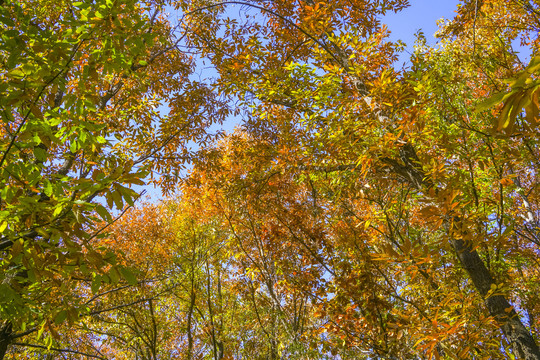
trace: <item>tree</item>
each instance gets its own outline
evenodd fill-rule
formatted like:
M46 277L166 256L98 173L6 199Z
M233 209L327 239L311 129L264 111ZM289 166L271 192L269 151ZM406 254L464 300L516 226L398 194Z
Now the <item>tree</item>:
M179 50L181 36L166 18L160 1L8 1L0 2L1 32L0 52L2 80L0 102L2 125L0 129L0 177L2 183L0 205L1 258L0 293L0 359L10 344L29 334L42 332L67 318L70 324L87 312L84 301L72 295L74 289L87 286L109 266L129 277L127 268L116 265L115 256L95 250L96 239L103 229L96 227L97 215L109 223L115 208L118 213L140 196L131 186L147 183L149 171L159 171L169 174L158 179L165 190L173 184L184 163L191 155L187 144L191 141L199 142L207 140L206 128L223 117L226 111L207 87L189 78L194 66L192 56ZM155 109L165 103L170 109L169 115L162 115Z
M288 296L276 287L272 295L252 272L243 273L238 264L244 260L238 257L235 239L210 216L210 208L199 208L197 197L158 205L146 204L143 209L130 211L111 227L110 235L101 243L118 254L118 261L139 269L137 284L119 286L104 279L102 284L91 291L80 291L79 295L85 298L93 310L75 324L64 323L54 325L54 347L49 353L75 348L79 353L101 358L130 359L173 359L178 358L195 359L200 358L225 359L246 357L263 359L270 357L276 358L280 354L295 358L316 357L318 353L303 349L299 337L306 341L303 331L296 331L296 337L289 338L293 326L309 328L312 324L309 318L310 308L305 302L305 296ZM14 359L30 352L15 345L11 354ZM40 353L46 353L47 346L38 344L42 346ZM273 298L277 295L281 300L277 305ZM285 321L296 319L291 326Z
M13 327L24 328L15 311L43 296L60 299L39 276L53 277L38 267L66 254L70 245L89 266L60 267L58 278L84 284L67 303L80 304L101 286L99 279L108 279L117 272L135 284L126 264L145 269L132 258L126 263L91 244L112 245L93 234L87 212L94 210L109 222L106 206L95 201L102 195L110 208L136 195L121 185L146 175L129 175L128 169L169 171L161 180L166 187L173 184L177 148L192 135L204 145L204 125L226 115L226 105L234 102L244 128L192 156L194 169L181 188L180 208L193 203L193 213L170 227L178 229L183 262L183 330L187 338L186 356L239 357L243 354L276 357L359 356L386 358L500 358L511 352L515 358L539 359L536 274L539 245L537 56L526 66L520 62L512 45L518 39L534 54L538 54L538 4L526 1L503 0L463 1L454 20L441 23L439 47L429 48L420 37L409 69L397 69L392 65L402 45L390 42L379 19L386 11L400 11L408 1L271 1L178 1L171 4L184 16L176 29L165 18L151 15L163 4L143 4L150 9L118 16L106 9L131 10L116 3L94 4L80 3L56 19L51 11L46 23L71 30L39 39L62 39L74 46L65 58L78 72L52 78L52 83L77 85L70 90L80 98L52 108L69 111L58 124L47 124L23 148L14 145L35 118L47 121L56 115L37 108L49 80L33 87L29 76L40 66L12 66L9 104L15 100L18 117L9 118L2 167L13 190L5 192L5 247L11 252L3 269L14 278L13 304L5 301L4 345L13 340ZM155 313L153 298L124 311L125 328L115 327L107 333L116 338L126 332L156 358L157 341L144 342L156 320L168 325L167 315ZM232 259L196 261L191 234L209 234L218 230ZM239 322L219 320L220 287L229 280L244 315ZM216 70L208 86L190 81L189 72L193 59L178 49L183 44ZM28 325L45 329L50 318L79 322L85 311L52 314L36 300ZM62 167L59 160L66 158L68 169L55 197L64 199L58 213L42 219L52 205L47 183ZM27 19L21 31L31 38L36 15L18 3L8 2L3 18ZM143 93L171 100L171 116L161 119L147 107L138 107ZM4 56L23 63L14 21L6 26ZM58 127L70 114L85 115L78 122L91 136L75 135L75 126ZM112 85L103 87L94 74L94 65ZM152 126L160 120L163 128L157 141L152 136ZM33 89L35 96L27 100L13 89ZM117 120L131 118L148 119L133 127ZM131 37L140 38L135 49L122 43ZM164 283L144 286L151 292L167 288ZM43 134L53 134L57 141L42 141ZM174 117L182 119L179 133L174 128ZM149 259L167 264L170 260L149 255ZM129 255L129 243L122 240L122 250ZM127 299L135 293L131 288L120 297ZM111 264L101 273L97 270L105 262ZM147 161L163 156L162 164ZM30 203L39 207L39 212L30 211ZM123 97L114 89L121 83ZM107 40L111 30L117 42ZM141 324L132 325L140 313Z
M223 69L220 84L254 107L245 128L253 139L269 146L264 155L253 150L251 161L265 155L271 162L266 173L255 179L259 181L280 173L320 181L320 173L332 178L334 185L313 185L313 194L344 206L348 212L331 211L321 219L339 221L351 216L366 229L353 232L365 257L387 260L385 269L377 261L367 273L379 273L373 280L387 297L379 318L387 320L400 302L407 319L412 309L425 325L416 324L417 348L430 355L489 357L500 352L505 341L495 335L500 328L516 357L536 359L540 356L532 331L536 333L534 320L525 326L518 313L523 302L516 294L517 287L523 295L523 267L534 269L538 250L534 233L538 223L534 195L536 187L537 129L535 59L525 73L512 48L512 40L519 37L537 53L537 10L535 4L507 1L466 2L454 21L443 26L441 49L420 48L414 58L412 69L401 74L391 68L393 45L384 41L384 30L372 21L390 2L377 2L378 8L363 3L363 14L353 13L344 23L338 21L343 4L274 2L261 10L268 23L234 28L229 37L197 36L197 41L207 46L217 67ZM501 114L481 112L487 98L505 89L503 78L515 78L511 92L491 99L487 104L506 99ZM231 169L231 165L218 167L211 160L205 170L212 172L205 179L216 179L215 171ZM292 207L280 193L281 213L273 216L283 219ZM393 275L397 269L387 264L409 262L403 278ZM425 289L411 282L420 274L425 278ZM255 180L245 172L236 180L241 184ZM391 357L395 347L373 348ZM351 267L370 264L364 259L353 261ZM337 259L345 257L344 238ZM255 218L266 218L269 209L256 214ZM487 313L478 312L477 305L483 302ZM473 293L478 298L469 306L465 306ZM292 30L284 33L275 29L287 26ZM209 30L220 24L206 22ZM265 36L258 38L253 27ZM261 170L253 169L250 174L260 174ZM234 208L238 200L229 200ZM304 232L301 225L292 228ZM262 193L257 189L251 197ZM363 200L355 200L364 192Z

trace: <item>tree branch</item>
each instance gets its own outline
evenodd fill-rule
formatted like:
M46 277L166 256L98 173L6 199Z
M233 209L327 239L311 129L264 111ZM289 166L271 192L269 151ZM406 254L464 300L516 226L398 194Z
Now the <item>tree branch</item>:
M64 353L71 353L81 355L92 358L102 359L103 360L107 360L106 358L101 356L89 354L82 352L74 350L68 349L63 349L51 347L50 348L46 346L34 344L24 343L13 342L12 345L20 346L25 347L37 348L42 349Z

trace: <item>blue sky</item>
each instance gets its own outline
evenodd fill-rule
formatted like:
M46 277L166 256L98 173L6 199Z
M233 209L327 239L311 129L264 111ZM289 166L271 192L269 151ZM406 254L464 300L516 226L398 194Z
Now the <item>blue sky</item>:
M449 19L454 17L459 1L455 0L410 0L411 6L396 14L392 13L387 14L383 20L392 32L392 39L399 39L403 40L409 44L414 42L414 34L421 28L432 46L435 42L433 35L437 30L436 21L442 18Z
M427 40L429 45L436 45L436 39L433 35L438 29L437 20L444 18L449 19L454 17L459 1L455 0L410 0L411 6L396 14L392 13L387 14L382 20L388 27L391 32L391 40L403 40L407 45L407 51L412 52L417 31L422 30ZM401 58L403 62L409 57L406 53Z

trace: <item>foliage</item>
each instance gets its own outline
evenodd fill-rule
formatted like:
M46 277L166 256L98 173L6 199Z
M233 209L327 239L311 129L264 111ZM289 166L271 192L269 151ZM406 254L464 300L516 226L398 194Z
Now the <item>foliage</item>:
M3 345L20 335L37 332L38 337L55 322L74 322L90 310L75 292L82 288L99 289L100 279L119 283L119 274L129 282L133 281L131 272L116 262L113 254L100 249L96 240L103 229L98 219L111 222L114 213L132 205L139 195L131 186L146 183L150 171L162 171L173 174L159 179L165 189L175 182L175 175L190 156L188 141L205 141L209 136L205 130L212 122L219 121L226 112L204 85L190 79L194 59L177 49L172 26L160 11L159 3L148 1L2 1L0 6L1 28L0 57L1 61L0 110L2 125L0 129L0 177L2 182L0 208L1 251L0 302L3 336L0 340L0 354L4 352ZM156 109L162 102L171 108L169 115L161 115Z
M538 360L538 268L540 216L538 126L538 3L508 0L463 1L454 19L440 23L439 44L431 48L420 35L408 69L393 67L402 44L390 42L379 17L407 6L407 1L278 1L178 1L167 4L183 16L176 28L161 12L165 3L51 3L39 10L28 2L3 4L3 108L5 145L0 166L7 191L2 189L4 297L0 304L12 358L37 356L53 348L66 354L118 359L281 358L487 359L508 357ZM147 173L166 190L172 190L184 159L193 165L172 199L131 210L112 225L111 208L121 211L138 195L126 185L148 180ZM240 128L211 143L207 125L223 120L231 103L243 121ZM215 72L203 82L192 81L195 62L204 62ZM522 64L513 47L517 40L533 54L529 65ZM32 349L16 340L28 327L35 336ZM167 102L170 114L161 116L154 107ZM196 154L189 155L189 140L202 145Z

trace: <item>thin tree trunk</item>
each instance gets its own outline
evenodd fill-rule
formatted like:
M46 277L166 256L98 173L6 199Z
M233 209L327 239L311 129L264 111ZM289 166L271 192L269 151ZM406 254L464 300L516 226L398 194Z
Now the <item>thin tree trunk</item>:
M216 338L215 324L214 320L214 316L211 298L211 283L209 265L208 259L206 259L207 284L207 304L209 312L209 316L211 328L211 336L213 348L214 360L221 360L221 353L218 349L218 342Z
M152 321L152 336L150 340L151 340L151 346L152 358L153 360L157 360L158 359L157 355L158 329L156 321L152 299L151 298L148 302L150 312Z
M193 283L193 278L192 280L189 309L188 308L187 328L188 344L187 359L190 360L193 358L193 346L194 340L193 342L192 324L192 320L194 309L196 299L196 295L193 288L194 284Z

